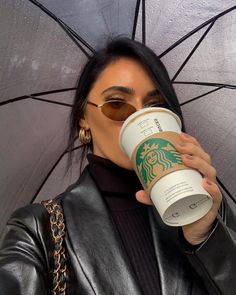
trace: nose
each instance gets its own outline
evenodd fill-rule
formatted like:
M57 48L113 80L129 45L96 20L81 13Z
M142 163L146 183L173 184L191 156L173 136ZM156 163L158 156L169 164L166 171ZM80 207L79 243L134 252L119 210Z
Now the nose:
M143 108L143 106L142 99L140 98L136 98L133 104L136 109L139 110Z

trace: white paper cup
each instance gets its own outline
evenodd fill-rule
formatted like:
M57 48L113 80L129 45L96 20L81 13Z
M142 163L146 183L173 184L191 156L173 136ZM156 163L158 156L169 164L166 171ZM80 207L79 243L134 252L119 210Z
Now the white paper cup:
M178 116L168 109L162 108L145 108L134 113L125 120L120 132L120 146L132 161L135 170L144 188L150 196L162 219L167 224L173 226L182 226L193 222L204 216L210 209L212 205L212 199L208 192L202 188L202 176L197 170L189 168L183 164L180 154L175 150L175 144L178 140L182 125Z

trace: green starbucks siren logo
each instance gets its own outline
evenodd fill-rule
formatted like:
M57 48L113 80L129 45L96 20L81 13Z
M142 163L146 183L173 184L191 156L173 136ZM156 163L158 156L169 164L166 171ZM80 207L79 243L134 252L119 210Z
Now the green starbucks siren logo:
M168 170L172 168L177 165L183 164L180 154L176 151L173 144L167 140L158 138L151 138L142 143L138 149L136 155L136 164L138 172L140 176L143 181L143 184L147 187L156 176L160 176Z

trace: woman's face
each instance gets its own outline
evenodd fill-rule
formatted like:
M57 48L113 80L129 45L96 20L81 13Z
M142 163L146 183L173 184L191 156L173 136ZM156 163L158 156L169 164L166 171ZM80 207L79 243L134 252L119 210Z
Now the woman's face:
M121 99L127 101L138 109L142 108L144 104L160 99L155 92L156 88L152 80L140 63L130 58L121 58L111 63L102 71L88 95L88 100L99 105L108 100L115 99ZM93 152L94 154L110 160L119 166L128 169L132 169L131 161L121 149L119 145L119 133L122 126L123 122L114 121L108 118L102 113L101 109L88 104L87 104L84 118L80 122L80 126L87 129L89 128L91 132L93 144ZM120 90L117 90L117 86L119 86Z

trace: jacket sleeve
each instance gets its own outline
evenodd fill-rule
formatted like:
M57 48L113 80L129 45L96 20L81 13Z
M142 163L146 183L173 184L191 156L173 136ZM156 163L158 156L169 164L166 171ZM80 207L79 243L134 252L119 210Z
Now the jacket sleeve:
M47 246L44 241L49 238L41 236L45 233L40 229L47 226L48 220L46 210L44 211L41 205L37 204L34 204L27 207L17 210L11 217L7 224L4 236L0 246L0 286L1 294L28 295L44 295L48 294L48 269ZM41 214L42 225L38 218L35 218L35 214Z
M236 207L233 203L230 207L225 198L213 229L207 240L197 247L192 248L187 246L185 248L185 252L189 261L198 273L203 279L207 288L208 288L210 294L234 295L236 291L236 234Z

